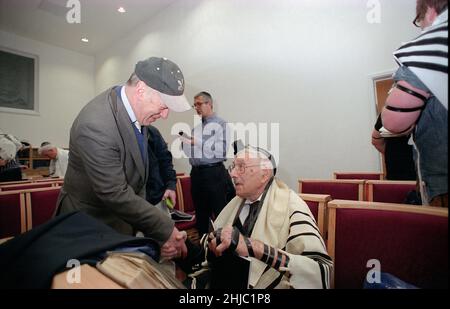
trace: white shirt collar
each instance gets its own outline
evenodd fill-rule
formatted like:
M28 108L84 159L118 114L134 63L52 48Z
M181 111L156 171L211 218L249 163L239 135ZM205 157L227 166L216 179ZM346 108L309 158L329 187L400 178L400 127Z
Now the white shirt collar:
M137 120L137 119L129 101L125 92L125 86L122 86L121 91L121 99L129 116L129 117L132 122L141 133L141 126Z
M250 201L249 199L246 199L244 203L245 205L249 205L257 201L260 201L262 197L263 193L254 201Z
M239 215L239 219L240 219L242 225L243 225L245 221L249 214L250 210L250 205L255 202L261 200L263 194L262 194L258 197L259 198L254 201L253 202L248 199L245 200L244 205Z
M449 21L448 20L448 9L445 10L439 14L433 23L433 26L441 23Z

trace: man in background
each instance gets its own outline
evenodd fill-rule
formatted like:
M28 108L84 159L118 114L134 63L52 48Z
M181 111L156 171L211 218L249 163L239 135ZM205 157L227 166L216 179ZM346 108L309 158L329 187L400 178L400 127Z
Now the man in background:
M49 172L49 177L57 177L64 178L67 168L69 156L69 151L55 146L48 142L43 142L40 147L38 151L39 155L46 157L50 159Z
M183 140L183 150L189 158L189 162L192 167L190 175L191 177L191 187L192 197L196 210L196 216L197 228L200 235L208 232L210 218L217 217L230 198L235 195L234 188L230 194L230 185L231 181L223 163L226 159L227 149L230 143L227 139L227 126L225 120L217 116L213 111L213 97L207 92L204 91L197 94L194 98L194 107L197 113L202 119L202 124L194 128L191 133L191 137Z

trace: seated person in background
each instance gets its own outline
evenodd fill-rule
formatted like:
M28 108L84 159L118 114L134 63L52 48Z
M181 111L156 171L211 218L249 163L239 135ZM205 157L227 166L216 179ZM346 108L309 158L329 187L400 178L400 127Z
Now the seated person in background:
M176 172L173 167L171 152L168 150L166 142L156 127L149 125L148 127L148 144L149 176L146 185L146 199L152 204L156 206L165 213L170 212L164 201L165 199L169 198L173 206L175 206L176 200Z
M251 260L249 283L250 287L257 288L328 288L332 265L332 261L325 248L325 244L319 232L315 221L306 203L282 181L274 177L276 170L275 161L270 153L262 149L248 146L238 151L229 171L235 185L237 196L228 203L214 222L215 231L209 234L208 241L209 253L219 257L226 252L234 252L241 256L248 256ZM203 237L202 242L205 248L207 237Z
M14 181L18 181L22 180L22 176L21 169L20 165L14 160L18 150L23 146L17 138L10 134L5 134L0 129L0 182Z
M68 161L69 151L61 148L56 147L48 142L43 142L40 147L38 151L39 155L46 157L51 159L49 169L49 177L59 177L64 178L67 169Z

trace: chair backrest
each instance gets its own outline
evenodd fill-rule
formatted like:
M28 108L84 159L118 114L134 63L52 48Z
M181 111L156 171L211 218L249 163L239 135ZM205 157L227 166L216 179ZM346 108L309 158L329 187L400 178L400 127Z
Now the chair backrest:
M380 272L389 273L406 282L421 288L448 288L448 209L432 207L340 200L334 200L328 203L328 242L327 249L334 262L333 281L335 288L363 288L363 283L375 260L379 262Z
M183 211L184 207L183 205L182 192L180 181L178 176L177 175L176 184L176 202L174 207L176 210Z
M383 173L375 172L334 172L333 175L334 179L353 179L374 180L382 180L385 178L384 177Z
M59 183L64 181L64 178L59 177L57 178L51 178L48 177L40 179L35 179L34 182L40 182L38 183L45 182L54 182Z
M192 199L191 188L191 180L190 176L179 176L178 178L180 182L181 192L181 196L183 208L182 212L183 211L189 213L195 212L195 208L194 203Z
M15 236L26 231L26 219L25 200L24 193L20 191L10 191L6 192L0 192L0 239L3 238Z
M29 189L41 188L57 186L55 182L41 182L39 183L33 183L17 184L2 186L1 189L2 192L5 191L26 190Z
M364 200L364 180L343 180L335 179L331 180L319 179L299 179L299 193L319 194L323 194L330 195L332 199L360 200Z
M388 203L404 203L407 196L409 192L416 189L416 181L390 181L386 180L380 181L375 181L371 180L366 182L367 201L370 201Z
M12 181L4 182L0 182L0 191L3 186L13 185L22 184L32 183L32 180L22 180L18 181Z
M327 204L331 199L330 195L308 194L303 193L298 195L305 201L314 217L318 226L320 232L323 237L327 236L326 235L326 224Z
M31 229L48 221L53 217L54 212L56 208L57 199L59 195L61 187L53 187L49 188L44 188L29 190L25 192L26 205L27 213L27 226L28 230Z

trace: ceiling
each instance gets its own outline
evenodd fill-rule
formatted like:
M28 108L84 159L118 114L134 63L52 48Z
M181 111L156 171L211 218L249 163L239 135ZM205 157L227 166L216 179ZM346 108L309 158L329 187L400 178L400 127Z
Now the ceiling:
M71 16L73 5L67 8L65 4L70 4L76 0L0 0L0 30L16 34L25 37L86 54L94 55L107 47L114 41L130 32L140 24L145 22L173 3L176 0L79 0L81 10L80 23L68 23L67 15ZM128 12L121 14L117 10L121 5ZM81 42L81 38L85 36L89 39L88 43Z

